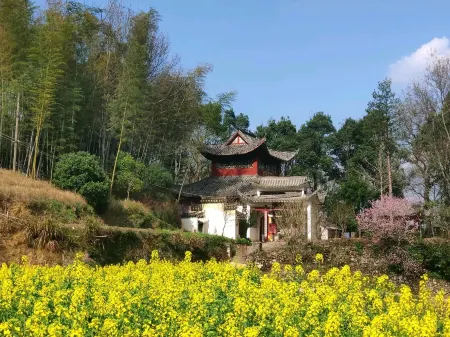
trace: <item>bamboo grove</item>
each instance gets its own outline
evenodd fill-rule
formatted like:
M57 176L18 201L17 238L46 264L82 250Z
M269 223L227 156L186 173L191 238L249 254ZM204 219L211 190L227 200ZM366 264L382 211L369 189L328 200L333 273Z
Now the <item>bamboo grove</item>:
M175 176L182 174L189 149L186 144L192 144L193 132L206 128L201 107L207 98L203 90L203 80L212 67L207 65L187 70L181 67L179 59L170 55L168 39L158 29L159 16L156 10L134 13L114 1L110 1L105 8L89 7L73 1L49 1L45 10L34 7L32 2L27 0L1 0L0 5L0 109L0 167L17 169L34 177L51 179L54 163L61 154L76 151L85 151L97 155L106 169L111 172L120 151L126 151L144 163L158 162L171 169Z

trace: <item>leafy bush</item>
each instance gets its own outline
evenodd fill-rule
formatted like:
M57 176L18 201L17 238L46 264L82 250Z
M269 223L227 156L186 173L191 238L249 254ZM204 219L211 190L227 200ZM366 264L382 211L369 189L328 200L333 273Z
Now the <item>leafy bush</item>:
M99 212L102 212L106 210L108 204L109 192L109 187L107 182L88 182L80 188L79 192L86 200L91 206Z
M141 227L147 214L151 211L141 203L136 201L128 200L119 200L112 198L109 203L107 211L104 215L105 220L107 224L122 227L133 227L137 228Z
M70 190L78 192L84 185L90 182L107 182L106 174L101 166L97 157L86 152L78 152L74 153L69 153L62 156L55 166L55 169L53 177L53 183L57 186L63 189Z
M422 241L415 245L411 253L415 255L422 263L423 267L434 274L446 280L450 281L450 244L449 240L433 239Z
M170 210L163 208L154 213L147 206L140 202L131 200L121 200L111 199L107 212L104 215L105 220L109 225L113 225L121 227L147 228L160 229L176 229L176 226L171 223L166 222L166 218L170 218Z
M159 250L164 258L175 260L179 260L183 258L185 250L191 251L193 255L193 259L197 261L200 260L204 261L211 258L219 260L227 260L229 257L227 252L228 246L232 244L232 240L221 236L203 234L190 232L163 230L123 228L120 229L103 226L89 233L90 236L84 240L91 243L86 248L93 259L101 264L121 263L127 261L137 261L141 259L150 259L152 250L155 249ZM101 240L96 239L98 237L105 237Z
M60 188L77 192L81 194L87 201L91 205L98 211L104 211L108 202L108 180L105 172L101 166L97 157L86 152L77 152L63 155L55 166L55 170L53 178L53 183Z
M235 243L238 244L250 246L252 245L252 241L250 239L246 238L239 238L235 240Z
M159 207L152 207L153 211L152 214L158 219L163 221L159 221L159 228L164 229L177 229L180 222L178 208L175 203L167 202L168 203L159 204Z
M115 184L115 188L122 192L126 193L128 200L131 192L138 192L142 190L143 184L142 179L145 167L143 163L136 161L129 153L121 152L118 159Z
M143 192L156 198L160 199L167 195L169 191L168 191L173 185L173 179L171 174L162 166L158 164L151 164L145 168L145 171L143 177Z
M39 200L33 201L28 204L28 207L33 215L51 215L52 219L57 220L63 223L67 223L75 221L81 217L87 215L92 215L93 212L91 207L84 203L76 203L72 205L68 205L64 203L60 202L56 200L45 200Z

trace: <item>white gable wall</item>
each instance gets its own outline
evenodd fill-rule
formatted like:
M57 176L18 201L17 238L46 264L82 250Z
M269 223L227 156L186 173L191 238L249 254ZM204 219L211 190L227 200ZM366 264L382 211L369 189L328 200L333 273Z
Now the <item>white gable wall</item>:
M191 232L198 232L198 219L197 217L193 217L191 218L183 218L181 219L181 223L182 229Z
M236 221L236 210L224 210L224 203L205 203L203 205L204 217L208 219L208 234L222 235L229 238L236 239L238 235L238 225Z

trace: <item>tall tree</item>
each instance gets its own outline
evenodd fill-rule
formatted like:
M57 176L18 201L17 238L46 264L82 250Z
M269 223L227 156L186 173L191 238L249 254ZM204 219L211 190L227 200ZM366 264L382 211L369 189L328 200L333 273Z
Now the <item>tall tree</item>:
M333 160L330 155L331 136L334 134L335 130L330 116L318 111L312 118L300 127L297 134L298 146L299 152L296 158L296 164L292 169L291 174L303 174L309 177L312 182L315 191L320 187L325 188L326 183L335 175L336 169Z
M351 118L347 118L341 128L330 138L331 152L336 162L336 166L340 168L341 176L347 177L354 166L352 160L361 148L364 141L364 136L361 121L358 121Z
M153 12L141 13L132 18L132 25L129 37L128 49L123 62L123 69L118 84L114 99L111 101L110 108L112 119L112 127L118 132L118 144L112 173L110 190L112 191L117 163L123 144L131 133L135 122L144 114L145 108L145 95L147 86L148 70L147 66L149 58L149 31L150 33L153 17Z
M32 178L37 178L37 162L39 150L39 143L41 138L41 134L55 102L55 93L58 78L62 75L62 53L64 38L62 32L62 28L64 19L58 9L51 8L47 11L42 23L38 24L36 37L30 51L30 65L32 69L33 84L30 108L35 131L33 156L31 174Z
M372 93L372 101L368 102L367 114L363 120L363 124L365 129L365 133L372 149L377 149L378 155L377 165L375 165L379 175L379 181L380 191L383 195L386 185L387 185L389 197L393 195L393 156L397 153L397 148L395 138L394 121L399 102L391 88L391 80L387 78L378 83L378 88ZM385 171L387 176L387 183L384 182L384 177Z
M27 62L29 51L30 42L33 35L33 7L30 1L26 0L1 0L0 5L0 83L1 96L0 109L0 166L11 166L11 139L13 139L15 124L16 101L20 91L24 97L24 93L28 91L27 83L28 79Z
M12 75L12 44L10 39L7 33L4 28L0 25L0 43L2 47L0 49L0 156L2 151L2 147L4 134L4 130L5 120L7 116L9 98ZM1 155L0 157L0 164L2 160Z
M273 118L269 120L266 126L262 125L258 126L256 132L257 136L261 138L266 137L267 142L270 147L276 150L285 151L292 151L297 149L297 132L296 127L288 117L281 117L279 121L275 121Z

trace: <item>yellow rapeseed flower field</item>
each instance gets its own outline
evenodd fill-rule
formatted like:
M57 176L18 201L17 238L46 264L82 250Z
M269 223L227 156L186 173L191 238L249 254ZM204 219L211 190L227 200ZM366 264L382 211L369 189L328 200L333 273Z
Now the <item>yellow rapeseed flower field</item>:
M450 336L450 304L442 292L434 296L427 289L427 276L422 277L419 295L414 295L406 285L396 289L386 276L371 279L358 272L351 272L350 267L334 268L322 274L318 270L306 274L300 265L283 267L276 264L270 274L261 274L256 267L239 267L215 261L192 263L189 251L184 261L177 263L160 260L155 251L150 262L142 261L120 265L93 268L78 261L67 267L28 266L25 260L21 265L2 265L0 272L0 334L7 336L199 336L286 336ZM318 263L324 258L317 256Z

